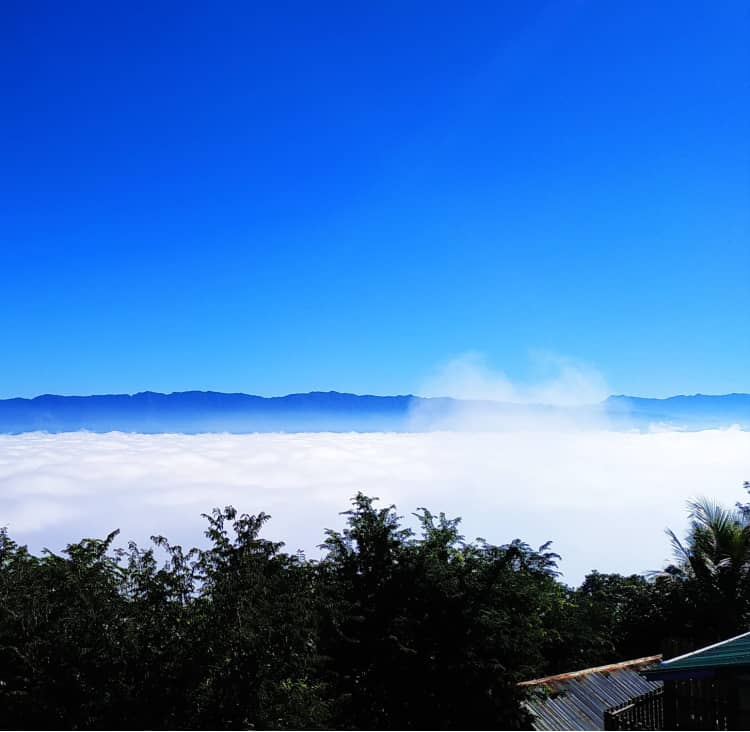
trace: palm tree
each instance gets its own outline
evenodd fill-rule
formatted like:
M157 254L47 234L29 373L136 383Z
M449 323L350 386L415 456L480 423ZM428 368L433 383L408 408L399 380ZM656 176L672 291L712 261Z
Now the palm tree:
M697 612L696 625L717 636L724 637L746 630L750 616L750 516L739 507L731 509L705 498L688 502L690 523L685 543L681 542L673 531L667 529L677 562L663 572L684 585L685 596Z

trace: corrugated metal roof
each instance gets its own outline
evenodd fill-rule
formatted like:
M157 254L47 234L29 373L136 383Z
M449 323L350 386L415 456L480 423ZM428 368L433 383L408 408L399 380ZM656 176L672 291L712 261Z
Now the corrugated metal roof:
M521 686L529 687L527 707L534 717L533 729L538 730L604 730L603 714L605 710L660 687L662 682L645 680L639 672L656 664L662 657L658 655L522 682Z
M678 673L687 678L692 671L711 670L720 668L741 667L750 667L750 631L726 640L663 662L645 674L651 679L660 678L666 678Z

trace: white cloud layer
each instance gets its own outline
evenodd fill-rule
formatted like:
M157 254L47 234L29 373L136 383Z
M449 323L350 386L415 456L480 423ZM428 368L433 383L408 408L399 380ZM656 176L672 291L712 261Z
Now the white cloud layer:
M638 572L659 568L670 553L663 528L685 528L685 500L703 493L728 503L743 499L742 481L750 478L750 433L737 430L691 432L628 433L601 431L505 432L501 433L165 435L67 433L0 436L0 525L8 525L12 537L36 551L46 546L56 551L82 536L101 536L118 527L123 537L147 544L149 535L162 532L175 542L191 545L201 542L204 524L199 514L229 503L250 514L265 511L273 516L265 535L315 555L325 527L339 528L350 497L358 490L397 504L401 513L408 516L418 505L463 517L464 534L501 544L518 537L536 546L552 538L568 582L578 582L588 570Z

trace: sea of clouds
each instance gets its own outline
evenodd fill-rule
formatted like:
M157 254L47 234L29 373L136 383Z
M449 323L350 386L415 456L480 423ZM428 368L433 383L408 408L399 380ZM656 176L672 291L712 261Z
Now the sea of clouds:
M204 542L202 513L231 504L243 512L272 514L265 536L316 557L326 528L342 529L350 499L358 490L396 505L407 521L419 506L461 517L464 536L500 544L519 538L536 547L550 539L561 558L565 581L577 584L588 571L638 573L661 569L671 554L664 530L667 526L681 533L687 524L685 502L703 494L730 505L745 498L742 483L750 478L750 433L735 429L683 432L654 427L650 432L616 432L604 417L582 420L540 419L537 413L493 429L486 416L462 410L435 432L401 433L359 433L151 435L116 433L87 433L0 435L0 526L6 525L12 537L37 552L46 546L55 551L82 537L101 537L119 527L123 546L129 538L145 545L153 534L165 534L172 542L190 546ZM433 373L419 393L562 406L594 404L611 392L596 369L549 353L534 354L539 378L532 384L515 384L504 373L492 370L480 354L468 353L447 362Z
M742 482L750 477L750 433L732 429L697 432L624 433L607 431L447 432L408 434L343 434L163 435L71 433L56 435L38 433L0 436L0 525L7 525L12 537L34 549L60 550L68 542L84 536L103 536L114 528L122 529L122 538L146 543L151 534L165 533L172 541L188 545L201 544L204 521L199 514L230 504L245 512L272 514L266 535L315 556L325 528L341 528L350 497L360 490L397 506L406 517L420 505L463 518L464 535L502 544L518 537L536 546L550 538L561 555L565 581L578 582L588 570L641 572L660 568L670 554L663 528L685 528L685 500L704 494L728 503L743 499Z

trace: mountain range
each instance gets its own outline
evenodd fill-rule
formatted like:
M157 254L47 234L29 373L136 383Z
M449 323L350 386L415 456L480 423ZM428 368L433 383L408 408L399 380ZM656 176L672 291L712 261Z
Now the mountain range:
M228 432L233 433L271 432L358 432L381 431L409 432L442 429L493 430L552 424L557 422L621 429L645 430L657 426L686 430L737 427L750 430L750 394L676 396L664 399L614 395L596 405L581 407L566 407L423 397L411 395L389 396L359 395L335 392L314 392L275 397L264 397L240 393L189 391L166 394L151 392L133 394L77 396L44 395L29 399L19 398L0 400L0 433L13 434L35 431L55 433L84 430L95 432L182 433Z

